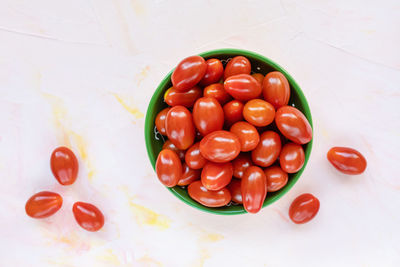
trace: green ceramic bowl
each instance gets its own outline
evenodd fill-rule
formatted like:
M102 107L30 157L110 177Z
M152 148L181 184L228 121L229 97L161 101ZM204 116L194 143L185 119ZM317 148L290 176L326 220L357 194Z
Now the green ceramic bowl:
M310 110L307 101L300 88L293 78L281 67L271 60L261 55L249 51L238 49L219 49L198 54L206 59L213 58L217 58L221 60L225 60L239 55L247 57L251 63L253 71L265 74L272 71L279 71L285 75L289 82L291 89L291 95L289 104L294 106L303 112L312 126L312 119ZM148 155L151 163L154 169L158 153L162 150L163 141L159 134L156 134L155 127L155 118L158 113L168 105L163 100L164 93L167 89L172 86L171 79L172 70L161 82L151 98L147 111L145 122L145 139ZM167 188L178 198L187 204L200 210L216 214L225 215L232 215L246 213L242 205L233 205L217 208L210 208L202 205L190 198L186 189L177 186L172 188ZM305 151L305 162L303 168L298 172L294 174L290 174L287 185L279 191L268 194L262 207L266 207L280 198L290 190L300 177L306 166L312 149L312 141L303 146Z

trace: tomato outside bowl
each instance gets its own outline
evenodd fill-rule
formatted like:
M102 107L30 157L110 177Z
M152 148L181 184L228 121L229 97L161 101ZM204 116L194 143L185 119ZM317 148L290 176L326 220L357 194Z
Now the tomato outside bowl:
M299 109L306 117L313 128L311 112L306 99L301 89L294 79L289 74L289 73L276 63L269 59L259 54L250 51L238 49L233 49L227 48L208 51L198 54L206 60L212 58L220 59L225 64L227 60L237 56L245 56L251 62L252 72L258 72L264 75L272 71L278 71L284 74L290 84L291 94L289 104ZM145 121L145 139L146 147L149 159L154 169L157 157L162 148L164 142L167 138L156 132L155 123L155 118L160 111L168 106L163 99L165 91L169 89L172 85L171 81L171 77L173 70L171 70L165 78L161 82L155 91L150 101L147 111ZM213 208L204 206L192 199L188 194L187 189L179 186L176 186L171 188L165 187L178 198L187 204L193 207L206 212L222 215L233 215L247 213L242 205L231 204L228 206ZM305 154L305 161L301 170L293 174L289 174L289 179L287 185L278 191L274 192L268 192L267 196L263 204L263 208L273 203L279 199L289 191L299 179L306 166L311 153L313 140L303 146Z

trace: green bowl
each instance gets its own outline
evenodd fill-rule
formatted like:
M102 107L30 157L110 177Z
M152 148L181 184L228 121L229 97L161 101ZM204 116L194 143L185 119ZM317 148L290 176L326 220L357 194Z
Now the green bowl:
M289 82L291 89L291 95L289 105L293 105L297 108L302 111L312 126L312 119L310 110L307 101L300 88L293 78L281 67L271 60L263 56L253 52L239 49L219 49L198 54L206 59L213 58L217 58L221 60L225 60L239 55L247 57L251 63L253 71L265 74L272 71L279 71L284 74ZM163 139L155 130L155 118L158 113L168 105L163 100L164 92L172 86L171 79L172 70L161 82L154 93L150 101L147 111L145 122L145 139L148 155L153 168L155 168L155 164L158 153L162 150ZM215 214L226 215L231 215L247 213L242 205L238 205L232 204L228 206L216 208L205 207L192 199L188 194L186 189L178 186L171 188L167 188L178 198L187 204L200 210ZM290 190L300 177L306 166L312 149L312 141L303 146L305 151L305 162L303 168L295 174L290 174L287 185L277 192L268 193L263 205L265 207L271 204L280 198Z

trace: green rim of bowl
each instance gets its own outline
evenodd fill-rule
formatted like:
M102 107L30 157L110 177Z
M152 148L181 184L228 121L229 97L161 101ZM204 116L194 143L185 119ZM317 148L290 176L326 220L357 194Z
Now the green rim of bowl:
M252 70L254 65L260 65L260 72L265 75L267 72L276 70L284 74L290 84L291 90L291 95L289 104L293 104L304 113L312 128L313 126L311 112L306 99L302 91L299 86L289 73L276 63L269 59L259 54L250 51L238 49L227 48L208 51L198 54L206 59L213 58L225 59L240 55L248 58L252 64ZM163 141L156 139L154 130L155 128L155 118L159 111L167 107L163 100L164 93L171 85L171 76L173 71L172 69L161 82L154 93L148 106L145 121L145 140L148 156L153 167L155 169L156 158L161 149ZM193 207L206 212L222 215L233 215L247 213L242 205L233 205L217 208L206 207L195 201L187 194L187 190L177 186L172 188L165 187L174 194L178 198L187 204ZM303 146L305 153L305 161L301 170L294 174L290 174L287 185L277 192L268 193L266 198L263 204L263 208L273 203L279 199L289 191L299 179L305 168L309 159L312 148L313 138L309 143Z

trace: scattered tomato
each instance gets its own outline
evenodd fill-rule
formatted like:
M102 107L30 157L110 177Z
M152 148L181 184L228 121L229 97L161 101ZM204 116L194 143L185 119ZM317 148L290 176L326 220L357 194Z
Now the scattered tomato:
M78 163L77 159L75 155L69 148L65 147L57 147L52 153L50 162L51 168L53 174L57 180L61 185L70 185L74 183L77 177L78 171Z
M104 223L104 217L101 211L95 206L91 204L82 202L76 202L73 206L73 213L76 220L79 225L84 229L88 231L94 232L99 230L103 227Z
M193 120L196 127L199 132L204 136L210 133L218 130L222 130L224 122L224 113L222 107L216 99L212 97L203 97L198 99L195 104L193 110Z
M346 147L333 147L328 151L327 156L328 159L335 168L343 173L353 175L357 175L363 173L367 166L367 161L361 153L354 149Z
M173 86L179 91L186 91L195 86L203 78L205 74L207 69L207 65L205 61L202 57L198 56L191 56L184 59L179 63L175 69L172 74L171 79Z
M243 204L246 211L250 213L257 213L261 209L267 194L267 184L266 177L262 169L256 166L250 166L246 171L241 181L241 187Z
M210 133L203 138L200 143L200 151L203 156L208 160L219 163L226 162L233 160L240 152L240 142L237 136L230 132L221 130L222 131L217 131Z
M320 204L319 200L314 196L311 194L307 193L299 196L293 201L289 209L289 216L292 221L297 224L301 224L306 223L315 217L319 210Z
M30 197L25 206L25 210L27 215L33 218L45 218L50 216L57 212L61 208L63 201L62 197L58 194L53 192L45 191L37 193Z
M283 146L279 156L280 160L280 165L283 171L287 172L288 173L293 173L297 172L303 167L305 160L305 156L304 151L301 145L293 143L288 143Z
M163 149L159 154L156 163L156 172L159 179L161 183L168 187L172 187L176 186L182 175L182 164L179 158L176 153L168 149Z
M294 142L300 144L305 144L311 141L312 137L312 130L311 126L306 118L303 113L294 107L288 106L283 106L278 109L276 113L275 120L277 126L280 131L285 137Z
M218 191L214 191L208 190L202 185L201 181L195 181L188 186L188 193L191 198L203 205L209 207L221 207L227 205L231 200L231 195L228 189L224 188Z

